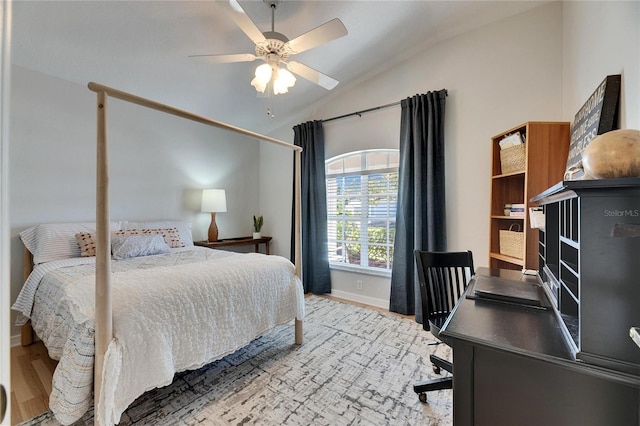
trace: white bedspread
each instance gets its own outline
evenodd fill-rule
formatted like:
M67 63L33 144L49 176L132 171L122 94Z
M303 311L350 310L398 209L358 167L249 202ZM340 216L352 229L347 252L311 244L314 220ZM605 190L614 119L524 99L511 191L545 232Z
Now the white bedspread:
M125 409L145 391L170 384L176 372L198 368L237 350L275 326L304 316L304 302L301 282L295 277L293 264L281 257L258 254L239 254L195 247L169 254L114 262L112 278L113 327L114 339L109 346L105 360L102 396L95 414L101 424L116 424ZM94 306L94 275L93 264L60 268L46 274L34 296L34 309L31 317L35 331L48 347L51 355L61 357L55 373L50 406L60 423L71 424L82 416L90 404L93 360Z

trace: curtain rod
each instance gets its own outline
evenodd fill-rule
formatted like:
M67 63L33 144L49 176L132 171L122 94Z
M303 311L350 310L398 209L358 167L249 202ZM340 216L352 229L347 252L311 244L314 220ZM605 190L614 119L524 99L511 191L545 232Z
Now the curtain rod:
M400 105L401 101L395 102L371 108L342 115L322 120L319 120L323 123L348 117L356 115L361 116L362 114L383 109L394 106ZM448 96L448 93L445 89L445 96Z
M365 113L374 111L398 105L402 102L400 101L396 101L398 102L395 102L380 106L370 108L365 110L353 112L351 113L322 120L320 121L323 123L348 117L356 115L360 116Z

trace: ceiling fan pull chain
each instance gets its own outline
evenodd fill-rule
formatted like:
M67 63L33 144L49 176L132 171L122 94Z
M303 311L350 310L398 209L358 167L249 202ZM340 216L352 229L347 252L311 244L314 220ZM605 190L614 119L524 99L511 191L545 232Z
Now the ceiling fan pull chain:
M269 96L267 100L267 104L266 113L269 118L275 119L275 114L271 106L271 96Z

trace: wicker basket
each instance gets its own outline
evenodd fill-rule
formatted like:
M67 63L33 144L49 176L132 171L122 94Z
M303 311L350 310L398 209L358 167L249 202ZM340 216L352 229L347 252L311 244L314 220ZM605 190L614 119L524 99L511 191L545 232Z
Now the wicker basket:
M520 232L520 224L512 224L508 230L499 230L499 244L500 254L520 259L523 259L524 251L524 232ZM511 229L517 227L516 231Z
M521 144L506 148L500 150L501 170L502 174L516 172L524 171L526 163L526 155L525 144Z

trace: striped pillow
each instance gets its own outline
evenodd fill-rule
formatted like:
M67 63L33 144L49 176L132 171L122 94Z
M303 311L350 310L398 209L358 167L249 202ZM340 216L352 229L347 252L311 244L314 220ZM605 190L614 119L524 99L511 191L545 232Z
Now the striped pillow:
M63 259L72 258L81 256L81 251L79 246L76 241L75 234L82 232L95 232L95 223L58 223L56 224L42 224L31 227L19 233L19 237L27 249L32 253L34 263L37 264ZM118 230L120 225L116 222L110 222L110 230Z

